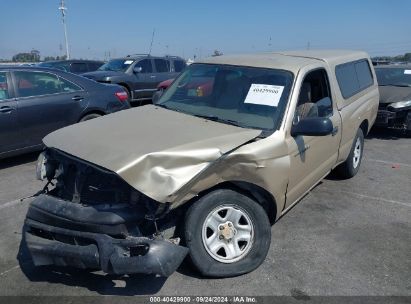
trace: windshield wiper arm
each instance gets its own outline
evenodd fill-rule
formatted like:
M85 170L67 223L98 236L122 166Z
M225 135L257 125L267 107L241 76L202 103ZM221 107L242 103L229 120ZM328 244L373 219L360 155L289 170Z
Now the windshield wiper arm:
M388 86L403 87L411 87L411 84L379 84L379 86Z
M245 127L238 122L238 121L227 119L222 119L216 116L209 115L211 116L206 115L194 114L194 116L210 120L214 121L228 124L244 128Z

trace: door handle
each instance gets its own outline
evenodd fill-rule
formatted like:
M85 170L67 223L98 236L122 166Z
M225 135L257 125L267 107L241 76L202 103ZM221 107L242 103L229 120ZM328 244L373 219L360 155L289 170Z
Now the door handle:
M156 78L156 76L155 75L151 75L150 78Z
M333 129L331 134L333 135L331 136L335 136L338 132L338 126L335 126Z
M81 96L75 96L71 98L73 99L71 100L78 101L82 100L85 98Z
M9 113L13 111L14 109L14 108L7 106L2 106L4 107L0 107L0 113Z

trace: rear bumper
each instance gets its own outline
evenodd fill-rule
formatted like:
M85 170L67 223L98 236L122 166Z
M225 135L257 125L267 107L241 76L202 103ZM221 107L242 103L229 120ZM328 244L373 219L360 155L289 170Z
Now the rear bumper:
M120 274L131 274L135 273L156 274L163 276L169 276L176 270L188 253L188 249L166 240L151 239L146 237L113 237L107 234L75 230L54 226L49 223L41 222L45 217L33 219L35 213L30 212L31 205L25 223L23 240L26 244L31 255L33 262L36 266L46 265L69 266L84 269L95 269L102 270L107 273ZM37 207L46 197L49 202L50 197L42 195L35 200Z

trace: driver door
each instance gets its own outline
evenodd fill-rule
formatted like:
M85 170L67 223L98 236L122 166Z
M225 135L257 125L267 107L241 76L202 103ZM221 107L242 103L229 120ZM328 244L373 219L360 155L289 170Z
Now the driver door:
M9 72L5 71L0 71L0 155L3 153L8 152L22 148L24 148L25 143L22 137L20 125L18 123L18 113L17 102L14 96L11 84L12 83L11 78Z
M328 174L336 162L338 157L338 153L341 137L341 118L332 97L327 72L325 69L321 68L307 72L303 79L300 91L297 106L294 115L293 124L298 124L298 121L306 117L328 117L333 123L333 130L332 134L325 136L306 136L300 135L293 137L288 133L286 141L288 146L290 161L290 172L288 188L286 198L286 208L290 207L293 203L299 199L319 181Z

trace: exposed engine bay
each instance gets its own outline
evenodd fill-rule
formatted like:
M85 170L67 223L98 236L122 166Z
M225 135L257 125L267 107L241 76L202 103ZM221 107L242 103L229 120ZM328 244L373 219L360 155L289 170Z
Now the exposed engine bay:
M48 180L43 190L31 204L27 214L25 235L30 252L36 265L52 264L65 266L70 265L80 268L100 268L107 272L120 274L131 273L154 273L167 276L179 266L187 253L187 248L178 245L181 240L175 235L175 223L180 210L169 211L169 205L156 202L131 187L114 173L77 159L60 151L48 148L39 158L37 172L38 178ZM153 251L157 255L151 257Z

